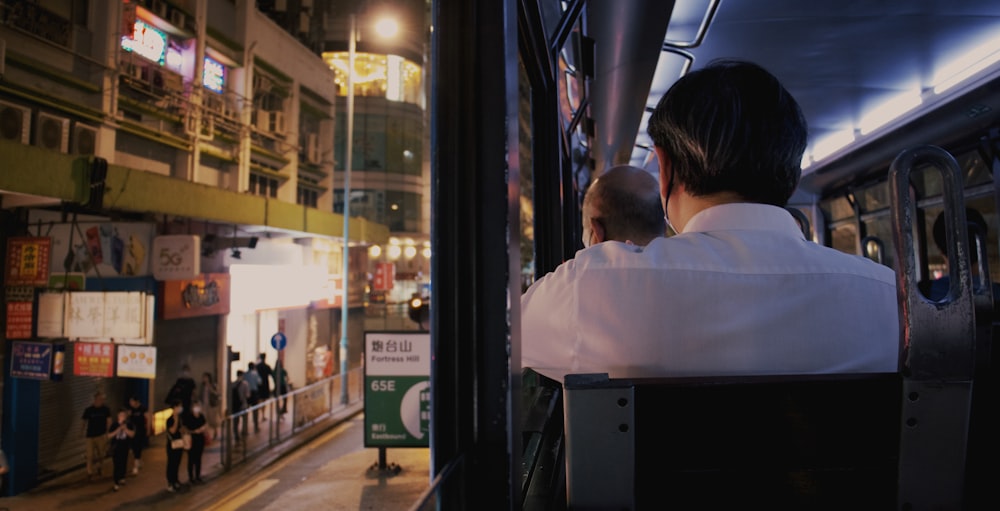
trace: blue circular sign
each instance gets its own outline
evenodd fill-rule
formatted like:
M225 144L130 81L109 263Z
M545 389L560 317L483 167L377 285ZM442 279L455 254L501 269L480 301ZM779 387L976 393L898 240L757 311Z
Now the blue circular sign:
M283 350L287 344L287 338L283 333L279 332L272 336L271 340L271 344L274 349L279 350Z

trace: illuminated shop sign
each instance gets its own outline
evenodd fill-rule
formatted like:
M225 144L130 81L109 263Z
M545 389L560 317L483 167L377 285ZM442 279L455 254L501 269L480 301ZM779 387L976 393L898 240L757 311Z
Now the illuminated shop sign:
M205 57L204 62L203 84L207 89L219 93L223 92L225 85L225 66L217 61L209 57Z
M167 37L165 33L137 19L134 25L134 32L131 38L126 36L122 38L122 48L126 51L132 52L157 63L163 65L165 61L167 45Z

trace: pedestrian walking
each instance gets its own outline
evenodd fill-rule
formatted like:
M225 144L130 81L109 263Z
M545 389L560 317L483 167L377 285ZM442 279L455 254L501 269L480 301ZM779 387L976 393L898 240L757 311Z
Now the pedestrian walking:
M230 406L233 423L234 442L239 443L247 433L247 419L246 414L238 415L247 408L249 398L250 394L248 385L244 377L245 373L241 370L237 370L237 379L233 384L232 389L231 402ZM241 418L243 425L241 434L240 422Z
M249 389L249 394L248 405L252 407L258 404L260 400L259 390L261 385L261 379L253 362L248 362L248 370L245 374L244 377ZM258 409L254 408L252 414L255 433L259 433L259 428Z
M93 403L84 410L82 417L83 434L86 440L86 450L85 454L88 478L92 480L96 476L102 476L103 459L106 455L107 439L106 434L111 426L112 416L110 409L105 404L105 397L101 391L94 394Z
M209 429L212 433L212 437L217 437L219 432L220 418L220 396L218 388L211 373L205 372L202 376L202 381L200 389L200 399Z
M195 381L190 374L190 368L188 364L184 364L177 379L169 391L165 401L169 405L175 400L179 400L185 409L190 409L192 397L197 385Z
M166 476L168 485L167 492L175 492L181 488L178 474L184 449L182 431L182 423L181 419L184 408L179 400L175 400L172 404L172 415L166 420L167 443L166 447L167 455Z
M132 442L136 435L136 430L133 424L130 420L130 411L127 409L123 409L117 413L117 419L111 426L107 435L111 442L111 446L113 465L113 491L118 491L120 487L126 483L125 478L127 471L127 466L128 456Z
M134 396L129 399L128 410L130 421L134 429L134 436L131 442L131 448L133 455L133 474L138 474L142 464L142 455L143 451L148 445L149 438L152 432L152 422L147 408L141 402L137 396Z
M197 401L192 401L192 410L184 415L184 428L191 438L191 444L188 453L188 461L187 465L188 475L188 480L193 484L202 484L201 471L201 462L206 442L205 435L208 426L207 421L202 409L201 403Z
M258 361L256 365L256 370L260 378L259 394L261 402L271 397L271 381L273 378L273 370L266 362L266 353L261 353L258 357Z

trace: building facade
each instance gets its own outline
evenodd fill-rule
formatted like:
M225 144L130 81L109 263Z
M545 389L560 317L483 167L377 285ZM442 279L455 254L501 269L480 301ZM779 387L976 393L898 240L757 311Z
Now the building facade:
M385 1L362 1L330 2L327 12L322 58L335 73L336 95L336 120L334 154L338 155L334 173L334 212L343 212L344 196L343 178L347 149L347 106L349 61L350 17L355 17L356 53L353 72L354 86L354 106L350 215L385 225L390 229L390 242L370 245L368 269L372 299L376 301L404 302L414 293L426 294L430 279L430 158L427 104L428 91L429 3L425 0L405 0Z
M306 1L295 2L295 17L276 18L266 3L247 0L4 0L0 7L0 241L5 249L3 375L1 442L13 468L7 487L11 493L23 492L43 478L77 467L81 461L80 416L96 391L105 393L113 409L135 394L154 411L165 408L164 395L185 365L198 382L206 372L223 382L262 352L272 365L278 357L269 340L281 330L289 340L282 355L292 383L306 383L312 349L332 346L338 337L344 249L342 217L334 212L337 115L336 75L318 53L322 43L323 8ZM361 315L369 246L388 243L389 228L363 218L351 219L348 294L353 314ZM113 353L155 353L155 363L143 373L125 372ZM359 365L362 324L351 325L351 366ZM123 316L135 329L122 334L114 327ZM241 358L230 367L228 351L240 352Z

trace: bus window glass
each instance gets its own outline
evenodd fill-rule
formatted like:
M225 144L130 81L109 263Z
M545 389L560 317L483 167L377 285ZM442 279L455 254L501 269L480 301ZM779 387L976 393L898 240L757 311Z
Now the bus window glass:
M984 163L977 151L971 151L955 158L963 172L964 183L967 188L978 185L992 182L992 176L990 168Z
M917 200L942 195L942 176L940 172L926 165L922 165L915 168L911 175L911 182L916 192Z
M532 122L531 101L531 88L523 60L519 58L519 124L520 128L519 133L520 195L520 259L522 291L526 290L534 280L534 220L533 197L533 171L531 145Z
M856 225L852 223L841 223L833 228L831 235L831 247L849 254L858 254L858 246L859 240Z
M824 201L821 206L827 216L831 222L834 222L854 217L854 211L848 200L843 196L839 196Z
M890 205L890 201L888 187L888 183L882 182L869 187L861 191L857 195L862 212L872 212L887 209Z

